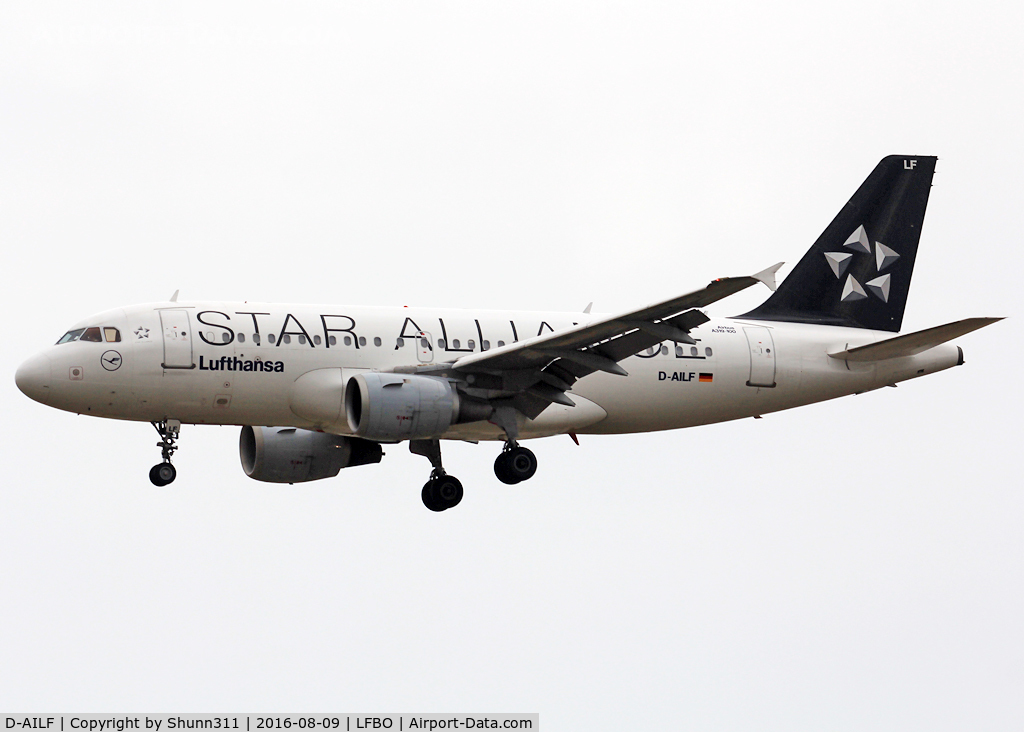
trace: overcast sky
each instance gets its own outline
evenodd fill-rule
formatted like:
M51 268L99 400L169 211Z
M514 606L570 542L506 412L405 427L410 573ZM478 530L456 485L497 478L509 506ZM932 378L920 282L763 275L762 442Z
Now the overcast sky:
M0 297L7 318L0 367L0 711L539 711L544 729L964 730L1018 728L1024 713L1024 498L1020 479L1021 331L1024 16L1012 2L684 3L54 3L5 1L0 7ZM146 473L159 456L151 426L68 415L32 402L14 388L15 367L92 312L171 296L194 298L464 307L614 311L695 289L720 276L749 274L782 259L793 266L883 155L940 156L904 325L909 331L975 315L1011 319L960 339L967 365L894 388L741 422L657 434L534 441L541 468L533 481L509 488L492 476L498 445L445 445L445 466L467 486L458 509L434 515L419 503L428 463L398 445L381 463L303 486L260 485L240 471L236 428L184 427L174 486L154 489ZM741 314L767 294L759 287L716 304L711 315Z

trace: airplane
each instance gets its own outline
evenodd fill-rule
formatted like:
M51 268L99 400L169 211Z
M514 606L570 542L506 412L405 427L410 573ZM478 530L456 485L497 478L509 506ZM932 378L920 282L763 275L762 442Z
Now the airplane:
M26 360L16 372L16 385L29 397L50 407L98 417L151 422L159 434L162 459L149 473L154 486L167 486L177 477L172 461L182 424L240 425L239 455L246 476L265 482L292 483L335 477L341 469L381 462L384 446L408 441L411 452L428 458L432 469L420 498L431 511L445 511L463 500L463 485L443 468L440 440L503 442L493 468L502 483L515 484L534 477L538 459L521 441L555 435L616 434L676 429L751 417L880 388L964 364L963 350L950 341L1002 318L970 318L899 336L937 157L896 155L883 158L780 286L774 280L782 262L749 276L719 278L701 289L622 313L495 311L177 300L112 309L78 322L52 346ZM709 318L701 309L760 282L773 292L759 307L735 317Z

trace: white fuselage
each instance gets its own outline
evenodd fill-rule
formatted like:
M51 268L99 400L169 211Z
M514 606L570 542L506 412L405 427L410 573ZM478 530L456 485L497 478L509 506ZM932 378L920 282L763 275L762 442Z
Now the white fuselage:
M313 370L342 369L343 381L354 373L453 361L465 355L599 318L597 314L487 311L212 302L162 303L119 308L90 318L76 327L116 328L121 341L76 341L52 346L23 367L36 373L34 398L59 409L101 417L156 422L168 419L197 424L287 426L350 434L343 408L336 420L315 419L296 402L295 380ZM663 344L622 361L627 377L598 372L577 381L569 395L577 406L550 405L536 420L525 420L519 433L524 439L568 432L609 434L674 429L753 416L869 390L955 366L960 361L957 346L946 344L909 357L858 363L832 358L828 354L892 337L890 333L838 327L729 318L711 320L690 332L697 345ZM451 439L505 439L501 429L486 422L454 425L441 437Z

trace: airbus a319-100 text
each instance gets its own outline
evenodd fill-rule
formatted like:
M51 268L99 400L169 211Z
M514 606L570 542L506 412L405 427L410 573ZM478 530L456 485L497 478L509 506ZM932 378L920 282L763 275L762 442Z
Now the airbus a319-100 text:
M881 161L785 280L775 288L776 265L749 276L716 279L702 289L620 314L359 307L175 301L119 308L87 318L19 368L15 382L26 395L46 405L86 415L151 422L159 432L162 461L149 472L153 484L166 485L176 478L172 460L181 424L241 425L240 456L245 473L256 480L290 483L334 477L343 468L380 462L383 445L407 441L412 452L427 457L433 469L420 494L425 505L436 512L455 506L464 497L461 483L442 466L440 440L495 441L504 444L493 465L498 479L511 485L533 477L538 461L522 440L558 435L631 433L682 428L765 414L894 384L963 364L962 350L950 341L999 318L971 318L899 336L936 161L929 156L890 156ZM701 308L760 282L774 291L762 305L742 315L711 320Z

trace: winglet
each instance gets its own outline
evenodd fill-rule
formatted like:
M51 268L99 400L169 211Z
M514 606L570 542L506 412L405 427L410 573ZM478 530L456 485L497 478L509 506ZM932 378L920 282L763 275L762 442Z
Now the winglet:
M584 308L583 313L585 314L589 314L591 313L591 309L593 305L593 302L591 302Z
M773 293L777 288L775 277L776 273L784 264L784 262L780 262L772 266L750 276L753 277L752 278L765 284Z
M178 297L180 290L175 290L173 294L170 298L170 302L177 302Z

